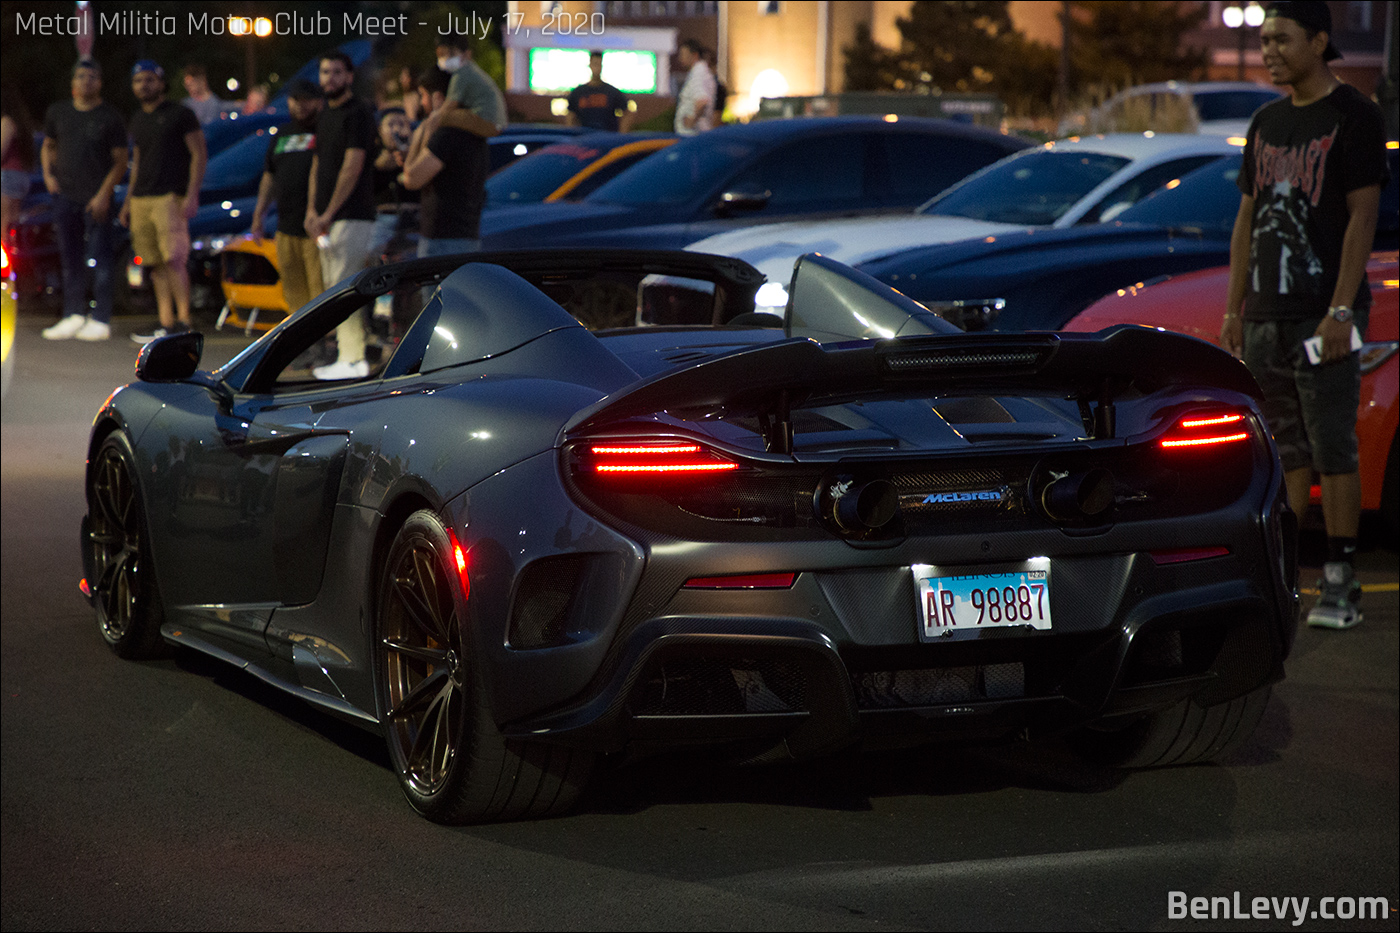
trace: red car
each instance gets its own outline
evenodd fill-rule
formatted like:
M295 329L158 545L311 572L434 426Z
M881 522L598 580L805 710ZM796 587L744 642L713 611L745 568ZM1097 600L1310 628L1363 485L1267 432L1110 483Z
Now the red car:
M1400 455L1397 451L1397 397L1400 393L1400 357L1397 353L1397 298L1400 293L1400 269L1395 251L1373 252L1367 269L1374 301L1361 357L1362 383L1357 425L1364 510L1379 510L1390 534L1400 534L1400 492L1397 488ZM1104 297L1067 323L1065 330L1091 332L1116 324L1131 323L1167 328L1217 344L1229 273L1228 266L1177 276L1149 287L1130 287Z

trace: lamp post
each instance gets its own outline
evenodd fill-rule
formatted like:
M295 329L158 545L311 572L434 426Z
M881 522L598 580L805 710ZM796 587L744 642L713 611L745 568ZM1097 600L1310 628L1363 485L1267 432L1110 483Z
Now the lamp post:
M266 17L255 18L232 15L228 16L228 30L230 34L250 39L245 46L245 76L247 93L251 94L256 84L256 43L251 39L268 37L273 31L272 21Z
M1249 34L1246 30L1259 27L1265 19L1265 9L1255 0L1251 0L1246 6L1232 5L1224 8L1221 13L1223 22L1226 27L1237 31L1238 41L1237 78L1241 81L1245 80L1246 72L1245 58L1246 46Z

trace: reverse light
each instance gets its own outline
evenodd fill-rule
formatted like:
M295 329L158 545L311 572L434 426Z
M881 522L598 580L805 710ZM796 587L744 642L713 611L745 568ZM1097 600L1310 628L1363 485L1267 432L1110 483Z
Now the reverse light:
M1193 413L1180 419L1171 431L1159 441L1159 445L1164 449L1196 449L1214 447L1247 440L1249 435L1244 415L1236 412Z
M1154 551L1150 552L1150 557L1156 565L1164 565L1196 561L1230 555L1229 547L1217 546Z
M693 578L684 583L682 588L699 589L787 589L794 585L796 573L766 573L761 574L733 575Z

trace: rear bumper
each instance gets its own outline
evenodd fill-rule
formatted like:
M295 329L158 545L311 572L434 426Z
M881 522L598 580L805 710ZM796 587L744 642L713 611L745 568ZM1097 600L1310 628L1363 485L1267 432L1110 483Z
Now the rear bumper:
M985 636L944 644L862 645L834 639L825 624L794 617L662 615L631 631L610 673L582 703L506 725L507 736L613 752L629 746L729 745L745 758L813 757L856 743L883 744L946 740L992 741L1028 732L1046 736L1093 723L1130 719L1193 698L1204 706L1220 703L1282 678L1284 649L1272 598L1237 580L1190 587L1140 600L1129 613L1101 627L1077 631L1024 634L1007 628L966 634ZM847 612L837 605L831 613L841 619ZM809 600L815 585L799 595Z

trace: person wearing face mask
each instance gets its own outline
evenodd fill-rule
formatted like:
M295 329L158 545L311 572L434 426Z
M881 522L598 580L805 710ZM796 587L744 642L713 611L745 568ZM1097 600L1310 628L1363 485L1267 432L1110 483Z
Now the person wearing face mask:
M451 38L444 38L436 48L438 68L451 76L446 102L435 114L442 125L457 128L483 138L494 136L506 126L508 118L503 94L496 84L473 59L471 50Z

